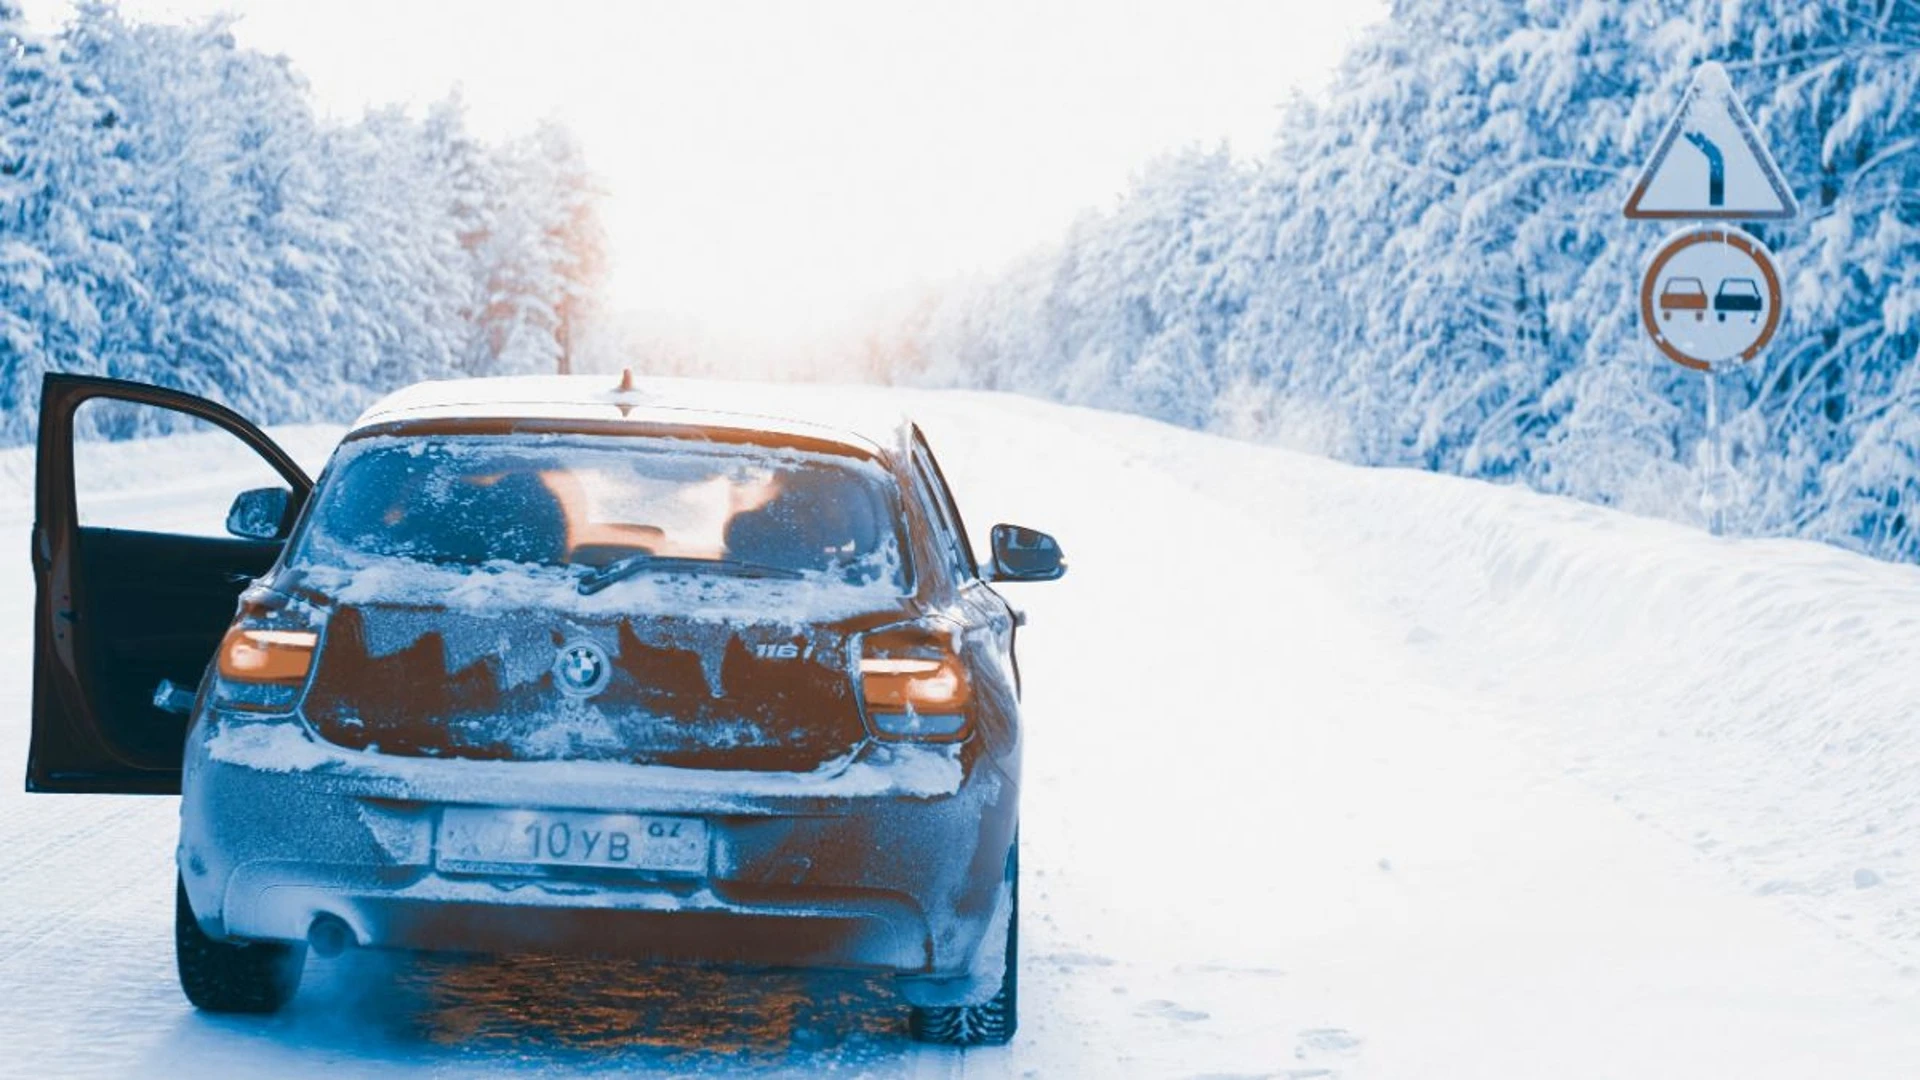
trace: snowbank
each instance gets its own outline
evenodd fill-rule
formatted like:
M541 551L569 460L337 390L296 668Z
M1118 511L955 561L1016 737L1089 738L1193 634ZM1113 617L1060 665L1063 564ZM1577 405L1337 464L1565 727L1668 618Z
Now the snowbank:
M1732 870L1753 893L1781 897L1884 955L1920 966L1920 832L1920 581L1920 567L1885 563L1811 541L1719 539L1696 529L1519 489L1410 470L1367 469L1219 440L1161 436L1181 475L1198 486L1240 498L1319 557L1321 572L1382 618L1384 632L1448 683L1463 683L1509 711L1506 728L1643 818Z
M230 476L252 477L268 468L239 441L222 431L209 429L191 433L114 441L88 440L77 452L76 466L86 490L155 492L174 489L195 490L222 483ZM269 435L312 476L317 476L345 429L331 424L279 425L268 430ZM36 446L28 445L0 449L0 505L31 507L34 499Z

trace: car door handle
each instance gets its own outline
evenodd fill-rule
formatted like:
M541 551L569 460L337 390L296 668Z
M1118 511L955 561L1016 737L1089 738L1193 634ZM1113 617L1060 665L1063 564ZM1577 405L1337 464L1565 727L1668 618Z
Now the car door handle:
M190 715L196 696L194 691L180 686L167 679L162 679L156 687L152 699L153 706L161 711L176 715Z
M1024 609L1010 608L1009 610L1013 620L1013 624L1016 628L1028 625L1028 614Z

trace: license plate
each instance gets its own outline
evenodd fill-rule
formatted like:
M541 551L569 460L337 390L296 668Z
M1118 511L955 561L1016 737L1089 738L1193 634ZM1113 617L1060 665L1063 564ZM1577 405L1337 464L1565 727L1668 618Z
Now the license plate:
M448 807L441 812L435 863L446 871L483 873L522 873L555 867L645 871L678 874L703 874L707 871L709 839L707 823L697 818L585 813L566 811Z

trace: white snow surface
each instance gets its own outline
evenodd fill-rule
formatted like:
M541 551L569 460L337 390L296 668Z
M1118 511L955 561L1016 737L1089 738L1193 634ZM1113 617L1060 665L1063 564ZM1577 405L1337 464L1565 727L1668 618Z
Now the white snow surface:
M1028 702L1021 901L1021 1033L1010 1048L953 1052L909 1044L893 989L865 976L719 973L567 959L449 960L363 955L313 962L293 1007L268 1021L195 1015L172 981L171 919L175 799L0 795L0 1075L704 1075L1526 1078L1909 1078L1920 1074L1920 734L1920 572L1801 542L1719 540L1685 528L1468 480L1347 466L1114 415L989 394L899 394L929 434L978 541L1001 519L1054 531L1072 566L1061 582L1004 589L1032 618L1019 641ZM21 776L28 729L31 579L23 557L0 577L0 775ZM230 498L157 447L126 469L130 495L164 519ZM26 533L30 485L0 495L0 524ZM19 450L0 454L0 478L28 476Z

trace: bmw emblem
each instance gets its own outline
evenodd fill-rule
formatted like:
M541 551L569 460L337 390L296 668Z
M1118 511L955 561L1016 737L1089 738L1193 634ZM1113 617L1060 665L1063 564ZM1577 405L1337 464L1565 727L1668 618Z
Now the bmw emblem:
M611 664L603 648L589 641L570 641L560 646L553 669L556 684L562 692L574 697L590 697L604 689L610 678Z

